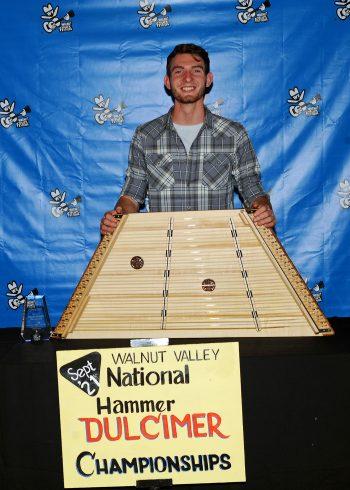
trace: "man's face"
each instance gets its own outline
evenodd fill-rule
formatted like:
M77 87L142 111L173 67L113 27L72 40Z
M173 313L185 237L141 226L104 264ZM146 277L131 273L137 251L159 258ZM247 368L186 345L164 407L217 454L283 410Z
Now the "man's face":
M166 75L164 79L164 83L168 90L170 90L175 100L181 103L187 104L196 102L204 97L207 86L208 87L212 84L213 78L212 73L205 74L205 68L204 61L200 58L187 53L185 54L179 54L172 60L170 68L170 76Z

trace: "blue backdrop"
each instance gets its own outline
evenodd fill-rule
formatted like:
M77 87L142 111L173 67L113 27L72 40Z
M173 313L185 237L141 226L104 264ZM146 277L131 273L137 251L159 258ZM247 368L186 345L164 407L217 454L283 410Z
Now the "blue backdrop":
M260 161L264 185L269 192L278 218L277 230L279 237L327 316L349 316L350 266L349 262L350 172L350 92L349 88L350 0L296 0L292 2L248 0L201 1L175 0L170 3L124 0L62 0L57 4L46 4L37 0L1 1L0 153L1 168L0 231L0 327L20 326L24 298L35 286L46 295L52 322L56 323L99 240L99 221L105 210L113 208L122 186L130 141L136 126L167 111L172 103L162 87L166 57L176 44L186 42L199 44L209 51L215 80L205 103L214 111L246 125Z

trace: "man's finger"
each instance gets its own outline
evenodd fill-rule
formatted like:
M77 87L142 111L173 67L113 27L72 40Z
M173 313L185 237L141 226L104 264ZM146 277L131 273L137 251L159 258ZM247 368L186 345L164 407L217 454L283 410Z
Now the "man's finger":
M262 220L256 223L257 226L273 227L275 224L276 223L274 219L269 219L271 218L263 220Z
M260 221L267 218L272 217L272 214L270 212L266 211L266 212L261 213L258 215L254 216L253 221L255 222Z
M273 215L272 211L270 209L266 208L259 208L253 215L253 221L256 222L260 220L268 217Z
M258 226L265 226L269 228L271 228L276 224L276 220L272 209L268 206L263 205L258 207L254 213L253 218L253 222Z
M105 213L105 214L101 220L100 225L100 231L102 235L113 233L118 226L120 221L120 217L117 217L118 214L122 214L122 210L119 206L116 210L112 210Z
M123 215L123 211L122 207L118 206L119 207L116 207L113 213L113 217L118 220L121 219L122 215Z
M102 220L103 223L110 224L117 223L118 221L118 220L114 215L110 214L106 215L105 215Z
M258 226L261 226L272 227L276 224L276 220L274 216L275 215L270 215L263 217L260 219L253 222Z
M261 215L262 213L266 211L271 210L271 208L267 206L263 205L258 206L260 207L255 208L253 215L253 217Z
M110 226L105 224L101 224L100 229L102 235L106 234L113 233L118 226L118 222L116 225Z

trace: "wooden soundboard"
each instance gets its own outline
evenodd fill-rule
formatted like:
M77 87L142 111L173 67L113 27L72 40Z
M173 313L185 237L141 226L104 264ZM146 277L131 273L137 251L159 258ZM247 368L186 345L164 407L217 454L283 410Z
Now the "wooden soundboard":
M98 338L225 337L311 336L333 335L333 331L306 285L273 232L267 228L255 226L249 214L241 210L221 210L215 211L144 213L125 215L115 233L104 237L97 248L71 298L54 332L54 338Z

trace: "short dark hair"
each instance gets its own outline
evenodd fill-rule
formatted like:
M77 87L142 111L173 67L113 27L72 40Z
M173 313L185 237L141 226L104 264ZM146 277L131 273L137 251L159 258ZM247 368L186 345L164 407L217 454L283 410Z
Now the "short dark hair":
M180 44L175 47L172 52L168 55L167 59L167 63L166 70L168 76L170 76L171 72L170 70L171 62L176 55L181 54L190 54L203 60L205 67L205 74L208 74L210 70L210 62L208 52L200 46L193 44L189 43L187 44Z

